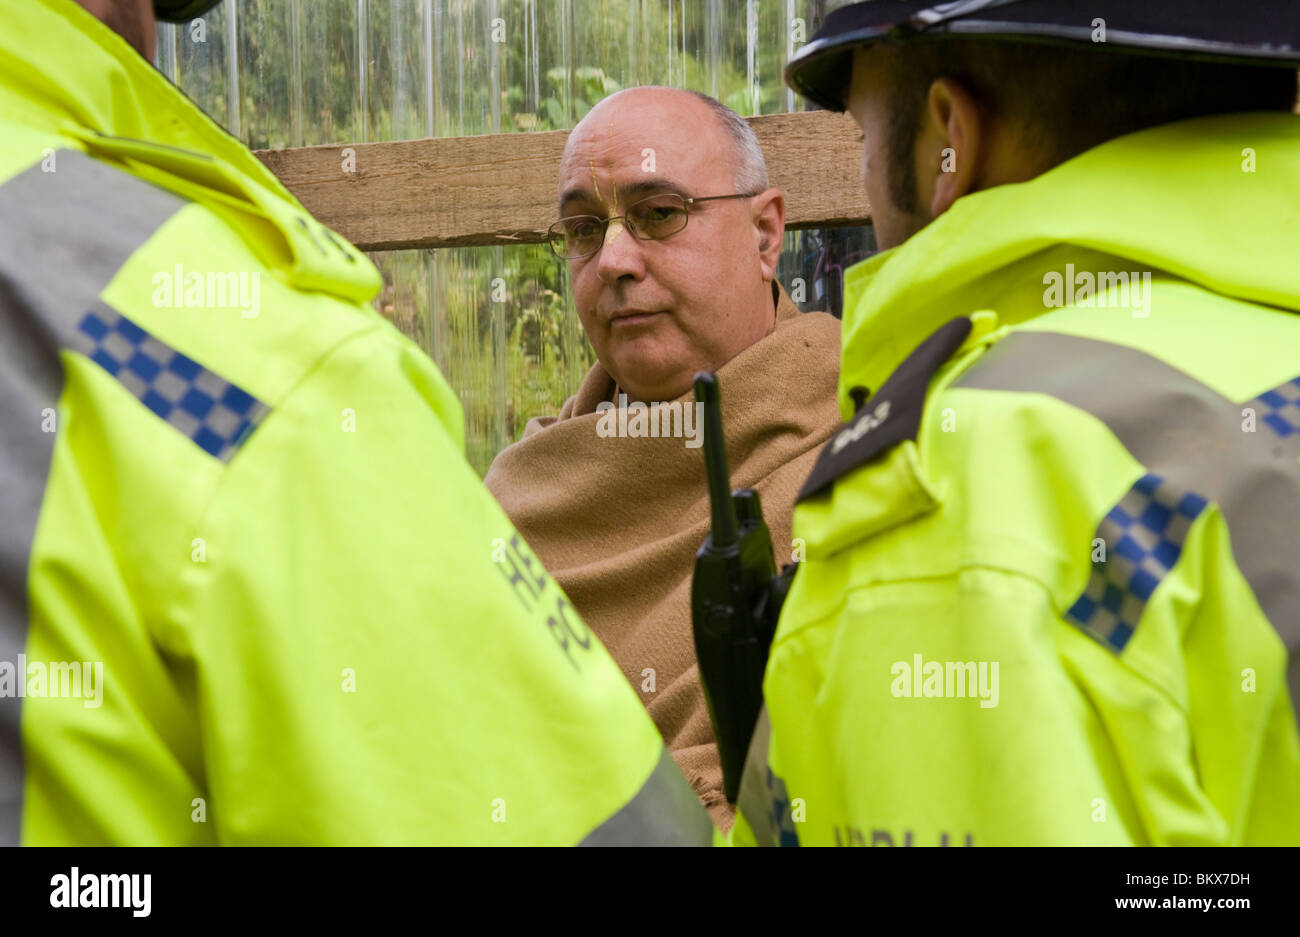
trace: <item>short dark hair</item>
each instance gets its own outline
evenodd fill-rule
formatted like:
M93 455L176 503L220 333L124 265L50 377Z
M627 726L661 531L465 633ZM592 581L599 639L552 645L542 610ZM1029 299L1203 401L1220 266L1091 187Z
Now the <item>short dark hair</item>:
M912 40L892 47L888 71L890 75L889 194L903 211L918 212L916 167L912 154L921 126L929 88L935 80L946 76L960 82L979 102L1021 127L1026 145L1047 169L1114 137L1166 123L1213 114L1252 111L1291 111L1297 99L1297 75L1294 70L1125 53L1108 49L1062 47L1039 43L973 39Z

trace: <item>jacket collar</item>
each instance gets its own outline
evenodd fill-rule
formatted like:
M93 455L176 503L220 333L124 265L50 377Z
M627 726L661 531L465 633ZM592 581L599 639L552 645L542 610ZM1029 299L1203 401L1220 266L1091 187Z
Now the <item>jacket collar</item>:
M262 262L298 288L331 293L361 303L373 297L381 284L379 274L360 252L336 235L326 234L273 174L250 150L210 119L119 36L71 0L0 0L0 115L77 141L92 156L120 166L138 177L213 209L238 232Z
M208 117L135 50L127 42L72 0L0 0L6 25L0 40L0 49L11 63L4 66L5 85L20 84L22 101L11 101L6 93L4 107L23 107L34 119L56 128L73 126L101 134L159 143L214 156L286 198L293 198L274 175L245 146Z
M1233 298L1295 310L1300 309L1300 279L1296 275L1297 226L1300 222L1293 193L1300 190L1300 117L1286 114L1248 113L1176 122L1109 141L1027 182L996 187L966 197L904 244L852 267L847 274L839 403L845 418L854 411L847 390L858 385L877 390L909 353L947 321L982 309L994 309L1002 324L1016 324L1050 311L1043 301L1046 273L1063 270L1067 259L1111 257L1112 266L1092 269L1161 271Z

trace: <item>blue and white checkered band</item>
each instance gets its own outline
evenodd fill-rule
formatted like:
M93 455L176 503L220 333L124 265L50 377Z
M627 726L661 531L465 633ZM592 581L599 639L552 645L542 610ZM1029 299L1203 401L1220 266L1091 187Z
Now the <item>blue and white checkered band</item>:
M1290 381L1260 395L1253 403L1260 421L1282 437L1300 434L1300 376Z
M1137 626L1149 598L1176 563L1192 523L1208 505L1205 498L1170 483L1155 474L1144 474L1099 524L1095 535L1106 545L1105 559L1094 563L1087 587L1066 613L1068 618L1115 653L1121 652Z
M77 326L78 349L106 371L154 413L213 457L227 463L268 412L270 408L247 392L164 343L127 318L102 304L83 315Z

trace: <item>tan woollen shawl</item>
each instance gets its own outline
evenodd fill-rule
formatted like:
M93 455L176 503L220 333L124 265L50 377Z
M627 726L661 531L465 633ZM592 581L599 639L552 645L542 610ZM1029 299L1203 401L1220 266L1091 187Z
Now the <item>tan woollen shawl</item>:
M690 615L690 588L695 554L706 536L710 519L702 448L687 448L682 438L602 438L597 432L599 402L618 402L614 379L597 363L557 416L530 420L520 441L499 453L484 482L632 683L687 777L718 826L729 828L733 814L724 797L720 762L697 672ZM778 318L773 333L740 353L718 371L732 488L757 488L772 536L777 565L791 561L791 517L795 498L823 444L841 420L835 399L840 353L840 321L822 312L802 314L777 283L773 285ZM678 400L693 404L693 390Z

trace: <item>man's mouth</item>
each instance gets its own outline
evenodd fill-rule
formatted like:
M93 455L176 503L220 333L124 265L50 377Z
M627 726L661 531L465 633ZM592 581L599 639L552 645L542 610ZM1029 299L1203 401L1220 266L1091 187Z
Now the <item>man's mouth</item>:
M650 322L659 316L664 314L664 311L651 311L639 309L626 309L614 313L610 316L609 323L610 327L627 328L643 325Z

